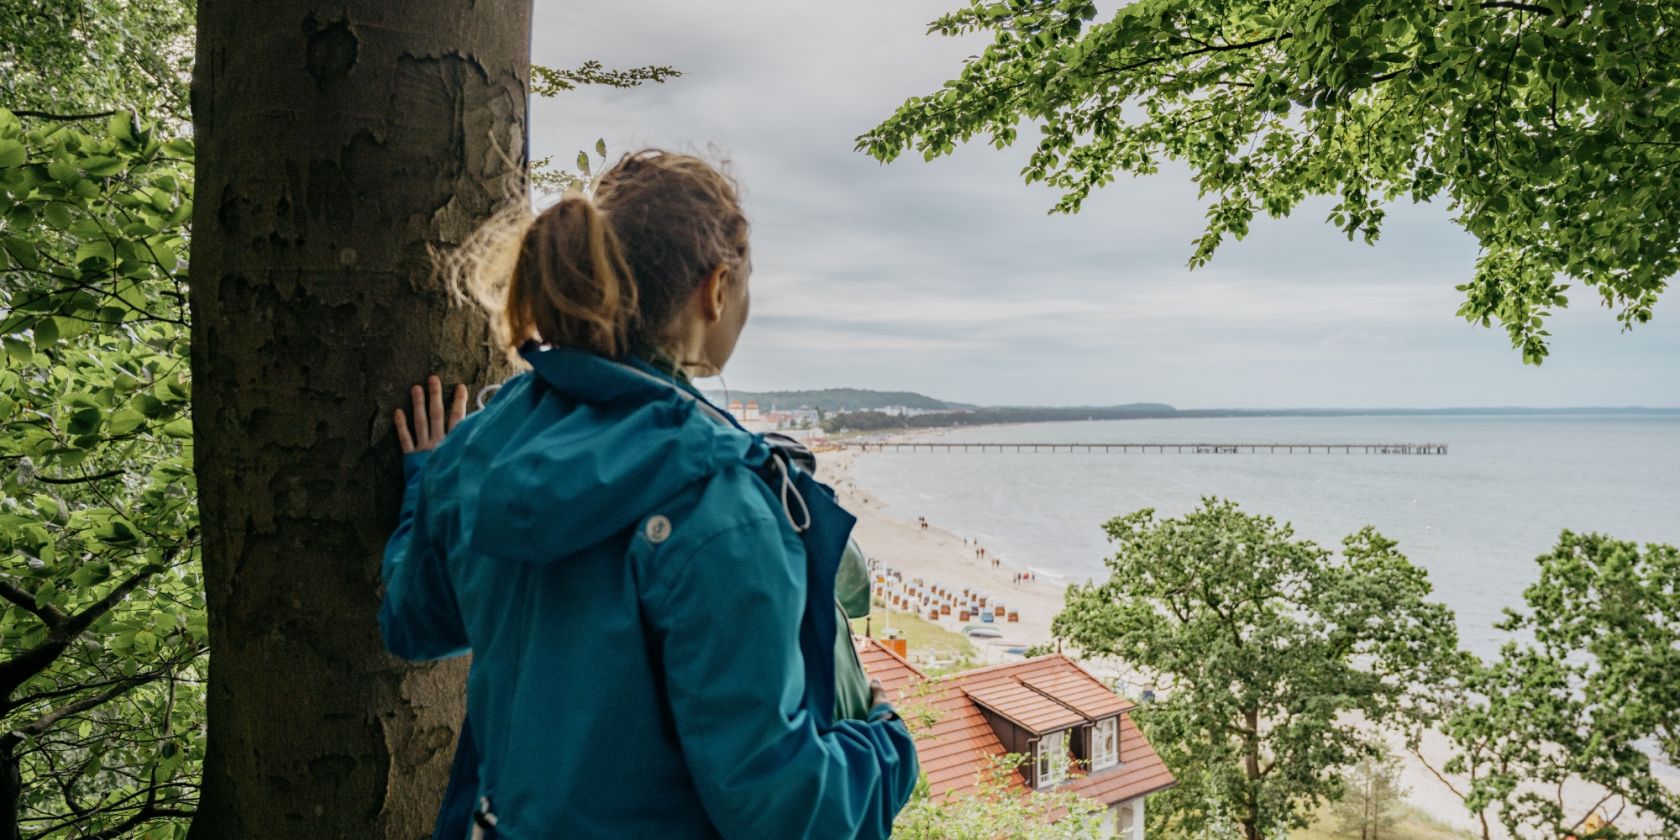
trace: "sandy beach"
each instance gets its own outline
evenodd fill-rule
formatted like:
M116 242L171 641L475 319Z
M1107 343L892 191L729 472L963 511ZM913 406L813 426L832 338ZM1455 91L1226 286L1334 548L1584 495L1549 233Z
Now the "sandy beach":
M856 455L848 450L820 453L818 476L837 490L842 506L859 518L854 535L869 557L906 575L955 589L976 588L1019 614L1019 622L997 624L1004 637L994 640L973 639L985 663L999 662L1012 657L1007 648L1049 643L1051 621L1063 605L1064 585L1041 578L1015 583L1014 575L1028 570L1004 562L994 568L990 554L984 560L976 555L976 548L984 546L931 523L923 530L911 511L888 512L880 501L853 481L852 463ZM967 623L954 615L940 618L938 625L956 632ZM878 606L872 616L876 621L891 621L891 616Z

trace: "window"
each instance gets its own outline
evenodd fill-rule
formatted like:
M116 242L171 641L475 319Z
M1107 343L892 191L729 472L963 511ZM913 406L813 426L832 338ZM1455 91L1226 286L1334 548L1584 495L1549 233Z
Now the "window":
M1097 770L1112 766L1118 763L1118 718L1110 717L1097 720L1092 731L1092 745L1091 770Z
M1067 731L1063 730L1045 735L1040 739L1037 749L1037 770L1038 786L1043 787L1055 784L1067 779L1068 759L1066 740Z

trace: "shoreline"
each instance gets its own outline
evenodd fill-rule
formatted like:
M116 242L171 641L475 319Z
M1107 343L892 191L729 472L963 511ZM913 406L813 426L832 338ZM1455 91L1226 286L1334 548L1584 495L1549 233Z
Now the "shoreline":
M885 503L854 481L854 452L843 450L818 453L818 477L835 488L842 506L859 519L853 532L868 558L902 574L907 581L913 578L955 589L976 589L1020 615L1017 622L995 624L1003 635L1001 639L970 639L986 664L1021 659L1019 655L1007 653L1007 648L1051 644L1050 622L1062 608L1065 584L1036 577L1016 583L1015 574L1030 570L1004 561L994 567L990 556L982 560L975 552L986 545L976 538L966 538L930 522L925 529L901 511L889 511ZM955 613L930 623L954 632L975 621L960 621ZM885 625L901 610L885 610L878 604L871 615Z
M980 657L976 667L1024 659L1008 649L1053 644L1051 621L1063 609L1066 584L1053 578L1035 578L1016 584L1014 574L1032 569L1005 561L994 567L989 556L982 561L974 552L985 543L953 532L930 521L924 530L911 511L893 509L867 489L856 484L854 467L858 452L843 449L818 452L818 478L834 488L842 506L858 518L854 533L868 558L902 574L906 582L918 577L953 590L976 589L1019 613L1019 622L994 624L1003 634L1001 639L969 638ZM1403 800L1423 813L1460 831L1472 831L1477 824L1461 800L1391 733L1373 732L1399 761ZM1079 664L1135 702L1144 681L1114 660L1074 657ZM1423 750L1437 768L1444 762L1448 749L1445 736L1434 729L1424 734ZM1597 799L1593 790L1572 784L1565 792L1573 807L1584 807ZM903 610L887 610L877 603L870 614L876 636ZM973 621L960 621L955 613L930 622L924 612L919 618L956 634ZM908 431L878 436L888 441L955 431L954 427ZM1639 829L1645 821L1630 813L1622 818L1624 827ZM1495 827L1494 837L1506 837L1502 829ZM1664 783L1674 786L1678 780L1664 777Z

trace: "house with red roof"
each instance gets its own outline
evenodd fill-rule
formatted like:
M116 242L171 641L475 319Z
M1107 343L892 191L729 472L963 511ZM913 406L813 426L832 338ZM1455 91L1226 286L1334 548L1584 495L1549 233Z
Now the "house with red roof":
M854 637L864 669L902 706L927 708L932 722L915 734L921 767L934 797L961 796L977 787L999 758L1014 753L1028 758L1006 780L1024 795L1032 791L1072 792L1106 806L1115 835L1126 840L1143 840L1145 798L1176 783L1170 772L1130 718L1134 704L1122 698L1071 659L1055 654L938 677L928 677L896 652L873 639Z

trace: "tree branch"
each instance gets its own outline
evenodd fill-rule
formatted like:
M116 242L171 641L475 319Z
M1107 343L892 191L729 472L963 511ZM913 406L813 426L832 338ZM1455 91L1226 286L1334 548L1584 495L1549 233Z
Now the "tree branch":
M22 684L52 664L72 642L96 620L111 610L143 582L166 567L167 563L156 565L147 565L115 587L103 598L53 627L46 640L0 664L0 698L7 698ZM178 552L180 548L173 548L170 557Z
M1514 2L1510 0L1490 0L1479 5L1481 9L1504 9L1544 14L1549 16L1557 14L1551 9L1540 5L1520 2Z
M12 709L20 709L36 703L41 703L82 692L142 679L146 680L168 676L188 662L206 653L206 648L200 646L188 649L181 655L170 659L152 671L129 676L76 684L61 688L41 691L14 699L5 705Z
M27 117L58 121L74 121L100 118L110 116L118 112L112 110L83 114L63 114L34 110L14 110L13 114L19 117Z
M66 619L65 613L52 606L40 604L31 594L3 579L0 579L0 597L18 606L35 615L50 628L57 626Z
M160 679L166 672L153 672L130 680L122 681L103 692L74 701L45 714L33 721L15 729L4 737L18 740L39 735L63 718L97 707L137 687Z
M1234 44L1208 45L1201 48L1180 53L1153 57L1117 67L1104 65L1104 69L1118 73L1123 73L1160 63L1182 59L1204 54L1241 50L1283 41L1293 37L1293 33L1282 33L1284 34Z
M58 478L36 475L35 479L47 484L66 485L92 482L121 476L125 474L125 470L115 469L83 477L71 478Z

